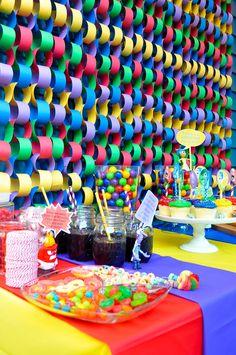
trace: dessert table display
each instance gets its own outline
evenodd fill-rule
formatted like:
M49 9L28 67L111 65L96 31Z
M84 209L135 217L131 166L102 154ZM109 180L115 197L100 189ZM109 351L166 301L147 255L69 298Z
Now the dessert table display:
M208 253L217 252L218 248L214 245L209 242L205 237L205 228L210 224L216 224L214 225L223 224L236 223L236 218L230 217L232 218L221 218L205 219L189 218L191 217L181 218L177 218L169 216L162 216L158 211L155 215L156 218L162 221L173 223L177 223L188 224L193 227L193 238L186 243L180 245L180 248L186 251L198 253Z

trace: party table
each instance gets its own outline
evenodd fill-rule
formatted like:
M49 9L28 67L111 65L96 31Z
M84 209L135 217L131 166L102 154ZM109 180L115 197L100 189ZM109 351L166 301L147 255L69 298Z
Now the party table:
M145 351L150 354L160 354L171 355L174 350L175 355L199 355L203 353L202 343L206 341L206 335L203 331L203 318L202 311L198 302L185 299L186 291L179 291L178 295L169 294L162 303L151 311L138 318L128 322L112 325L105 325L89 323L50 314L32 305L21 299L19 290L7 288L2 277L0 283L0 319L1 323L0 342L0 353L17 355L34 353L35 354L65 354L66 347L66 354L111 354L141 354ZM155 250L159 255L154 255L147 267L151 268L158 261L160 266L159 270L153 270L157 275L165 269L167 263L173 269L173 260L185 260L193 263L197 266L201 265L218 267L227 270L236 271L235 262L231 263L236 254L236 246L215 242L220 247L218 253L205 256L186 252L178 249L179 242L187 241L188 237L171 233L164 233L156 230L155 241ZM62 269L73 266L72 264L61 260L58 266ZM203 283L199 285L201 291L207 290L207 277L203 278ZM236 315L232 309L232 327L234 327ZM187 292L197 299L197 291ZM222 303L227 298L227 294L222 294ZM169 260L164 255L170 255L176 259ZM222 261L224 254L228 257ZM208 280L210 285L213 280Z

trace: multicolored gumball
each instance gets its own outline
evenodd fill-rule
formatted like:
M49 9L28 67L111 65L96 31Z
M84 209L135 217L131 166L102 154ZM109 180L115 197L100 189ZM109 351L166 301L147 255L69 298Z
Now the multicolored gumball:
M96 173L96 185L99 192L104 191L108 206L112 207L115 206L120 208L124 208L124 211L127 211L127 193L132 207L134 209L137 195L138 177L138 168L132 167L125 167L109 166L111 167L104 168ZM101 200L103 200L103 196L99 194Z

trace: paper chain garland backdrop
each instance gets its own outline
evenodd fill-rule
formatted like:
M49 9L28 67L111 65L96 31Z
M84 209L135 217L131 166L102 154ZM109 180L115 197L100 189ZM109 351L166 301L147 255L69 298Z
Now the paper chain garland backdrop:
M93 173L96 165L110 164L141 165L143 173L142 182L144 189L150 188L157 178L153 170L157 164L172 165L176 160L176 134L182 128L192 128L204 132L206 139L203 145L193 151L193 163L215 169L220 168L230 169L231 125L231 112L232 100L230 96L232 58L231 54L232 36L232 18L230 0L175 0L171 1L159 0L120 1L116 0L63 0L56 2L48 0L0 0L0 147L1 191L11 190L17 208L44 201L37 186L44 186L50 202L56 201L67 204L66 188L71 182L78 202L92 203L93 199L92 189L94 184Z

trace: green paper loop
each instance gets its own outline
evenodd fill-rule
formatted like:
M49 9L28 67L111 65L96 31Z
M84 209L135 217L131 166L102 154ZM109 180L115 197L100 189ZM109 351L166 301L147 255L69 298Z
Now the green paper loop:
M64 144L63 140L57 137L51 137L52 143L52 155L54 159L58 159L62 157L64 150Z
M6 50L10 49L13 45L15 41L16 35L14 29L4 25L0 24L0 46L1 50Z

